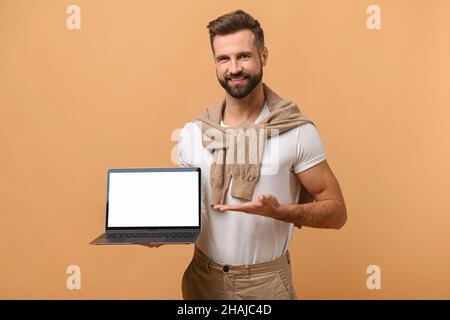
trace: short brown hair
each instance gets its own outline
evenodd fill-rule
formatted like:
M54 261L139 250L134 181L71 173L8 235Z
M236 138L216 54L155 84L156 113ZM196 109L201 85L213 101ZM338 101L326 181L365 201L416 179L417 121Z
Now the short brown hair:
M264 34L259 22L250 15L242 10L236 10L236 11L228 13L217 18L209 23L207 27L209 31L211 47L214 53L213 41L216 35L226 35L234 33L245 29L249 29L254 34L255 38L256 45L260 52L264 49Z

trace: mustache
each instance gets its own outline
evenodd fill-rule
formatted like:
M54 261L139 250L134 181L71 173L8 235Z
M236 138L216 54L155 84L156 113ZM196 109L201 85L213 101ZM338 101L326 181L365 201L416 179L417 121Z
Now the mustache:
M226 81L227 80L242 78L248 78L249 76L248 74L244 73L239 73L241 74L234 75L230 75L225 77Z

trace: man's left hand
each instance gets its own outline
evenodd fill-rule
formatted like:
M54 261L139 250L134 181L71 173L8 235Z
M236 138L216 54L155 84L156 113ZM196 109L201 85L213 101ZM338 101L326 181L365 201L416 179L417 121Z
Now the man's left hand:
M268 194L263 194L258 196L256 201L241 203L243 204L227 205L214 205L213 208L214 209L221 212L228 211L238 211L247 213L251 214L255 214L270 217L276 219L283 220L282 207L275 196Z

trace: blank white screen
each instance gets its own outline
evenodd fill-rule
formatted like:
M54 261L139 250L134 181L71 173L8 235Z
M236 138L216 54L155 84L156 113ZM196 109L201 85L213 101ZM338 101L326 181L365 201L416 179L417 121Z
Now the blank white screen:
M109 196L108 227L150 227L173 226L199 226L199 200L198 172L188 171L179 171L177 172L111 172L109 179Z

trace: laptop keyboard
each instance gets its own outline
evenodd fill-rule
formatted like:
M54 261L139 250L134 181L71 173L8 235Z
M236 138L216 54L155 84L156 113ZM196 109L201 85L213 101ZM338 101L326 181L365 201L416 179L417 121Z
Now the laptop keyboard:
M107 237L113 239L127 239L132 238L136 239L143 238L150 238L154 239L161 238L180 238L193 237L195 234L195 232L164 232L144 233L140 232L138 233L109 233L108 232Z

